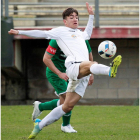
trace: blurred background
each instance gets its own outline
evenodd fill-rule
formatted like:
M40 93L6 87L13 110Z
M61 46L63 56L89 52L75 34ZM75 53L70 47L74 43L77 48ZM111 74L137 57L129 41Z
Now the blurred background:
M86 0L11 0L1 0L1 104L3 105L32 104L34 100L47 101L57 98L52 87L49 83L46 77L46 67L42 60L44 54L50 40L42 39L34 39L20 35L12 36L8 35L8 31L12 28L22 30L31 30L35 29L44 30L48 30L59 26L63 26L62 17L62 13L66 8L71 7L75 8L79 11L80 23L79 29L84 30L88 19L88 15L85 4ZM87 88L84 98L80 100L78 104L95 105L138 105L139 91L139 0L88 0L89 4L93 6L95 15L93 32L89 42L92 49L94 60L108 66L113 59L105 60L98 55L98 46L102 41L107 40L113 41L117 47L117 51L116 55L122 55L122 63L119 67L117 77L113 79L103 76L96 76L93 85Z

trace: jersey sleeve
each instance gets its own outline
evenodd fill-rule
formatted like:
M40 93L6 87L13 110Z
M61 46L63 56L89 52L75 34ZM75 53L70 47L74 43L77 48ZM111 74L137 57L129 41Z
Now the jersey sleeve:
M35 38L39 38L54 39L58 39L60 34L60 30L59 27L57 28L55 28L48 31L35 30L31 30L27 31L17 30L20 32L18 34L24 35Z
M45 31L46 37L46 39L59 39L60 35L62 31L61 30L59 26L58 28L50 29L52 30Z
M93 23L94 15L89 15L89 19L86 27L83 33L83 36L85 40L89 40L92 34L93 27Z
M92 50L88 41L87 39L85 42L87 46L89 54Z
M49 45L46 50L46 54L47 53L50 55L55 55L56 51L57 51L58 47L56 40L54 40L52 39L49 43Z

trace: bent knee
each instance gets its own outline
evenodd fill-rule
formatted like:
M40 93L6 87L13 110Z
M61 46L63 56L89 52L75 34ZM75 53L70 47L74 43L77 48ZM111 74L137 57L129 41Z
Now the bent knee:
M67 108L67 112L69 112L75 107L72 105L68 105Z
M94 61L93 62L94 64L98 64L98 62Z
M71 111L74 107L74 106L69 104L65 105L64 103L63 107L63 111L67 113Z
M93 60L92 64L98 64L98 62L94 61Z

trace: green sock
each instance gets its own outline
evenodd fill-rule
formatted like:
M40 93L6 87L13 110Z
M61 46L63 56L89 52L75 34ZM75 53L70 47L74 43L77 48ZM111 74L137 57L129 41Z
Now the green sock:
M43 103L39 104L39 109L40 111L47 110L52 110L57 107L57 103L59 99L54 99L54 100Z
M69 112L62 116L63 123L62 126L68 126L66 125L70 124L70 120L72 111Z

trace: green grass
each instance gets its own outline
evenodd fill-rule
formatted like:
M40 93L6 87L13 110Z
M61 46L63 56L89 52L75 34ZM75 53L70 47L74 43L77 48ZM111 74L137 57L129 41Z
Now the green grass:
M79 133L75 133L69 134L61 132L60 128L61 122L62 124L62 119L46 127L40 132L36 138L36 140L138 140L139 138L139 107L137 106L75 106L75 107L72 112L71 123L78 132ZM33 124L31 118L31 116L33 108L32 106L1 106L1 139L4 140L26 140L33 128ZM39 118L41 119L49 113L49 111L44 111Z

